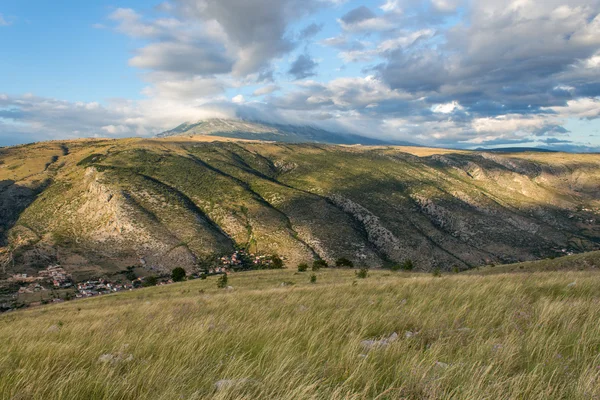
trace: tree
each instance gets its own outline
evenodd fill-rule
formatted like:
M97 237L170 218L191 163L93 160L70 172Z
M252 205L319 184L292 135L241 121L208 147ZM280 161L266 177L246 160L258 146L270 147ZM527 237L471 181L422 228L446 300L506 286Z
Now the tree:
M354 266L353 262L350 260L346 258L342 257L343 258L338 258L336 261L336 267L344 267L353 268Z
M173 269L171 277L174 282L180 282L186 279L186 272L182 267L178 267L174 269Z
M357 278L361 279L365 279L368 277L368 273L369 269L367 267L363 267L356 271L355 273Z
M223 274L217 281L217 287L223 289L228 287L228 276L227 274Z
M155 286L158 284L158 278L155 276L150 276L145 278L142 284L142 286L146 287L150 287Z
M277 255L273 255L272 258L272 268L275 269L283 269L284 265L283 260Z
M302 263L298 265L298 271L301 272L306 272L308 269L308 264L304 263Z
M319 260L314 260L312 270L315 271L317 271L321 269L322 268L327 268L328 266L327 262L325 260L319 259Z

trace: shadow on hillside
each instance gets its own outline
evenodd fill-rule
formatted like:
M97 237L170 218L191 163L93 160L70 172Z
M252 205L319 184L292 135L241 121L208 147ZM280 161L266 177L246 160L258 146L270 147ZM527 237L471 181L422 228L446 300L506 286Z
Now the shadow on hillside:
M0 246L6 245L7 235L8 231L12 228L19 218L21 214L36 198L39 193L41 193L48 184L48 182L43 183L36 188L32 188L21 185L12 180L2 180L0 183Z

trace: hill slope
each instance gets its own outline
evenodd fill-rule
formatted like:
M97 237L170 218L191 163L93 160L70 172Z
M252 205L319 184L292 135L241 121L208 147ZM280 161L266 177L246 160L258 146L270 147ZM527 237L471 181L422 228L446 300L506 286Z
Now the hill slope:
M538 153L497 154L397 147L351 147L310 144L239 142L203 137L174 137L162 139L85 140L68 142L51 142L0 149L0 239L4 263L0 273L32 272L57 262L72 272L93 274L134 265L151 270L169 270L178 265L190 269L200 261L232 252L236 246L249 248L250 252L283 255L288 265L321 257L331 262L341 256L377 268L411 259L419 269L461 267L530 260L571 252L580 252L600 249L600 226L597 221L600 208L600 156Z
M229 279L232 290L217 290L215 277L0 315L0 398L7 399L291 399L596 399L600 397L599 372L600 320L600 276L594 272L546 272L526 276L515 274L485 276L446 275L440 278L372 270L368 279L357 279L350 270L320 270L316 284L309 284L309 273L299 274L284 270L232 274Z

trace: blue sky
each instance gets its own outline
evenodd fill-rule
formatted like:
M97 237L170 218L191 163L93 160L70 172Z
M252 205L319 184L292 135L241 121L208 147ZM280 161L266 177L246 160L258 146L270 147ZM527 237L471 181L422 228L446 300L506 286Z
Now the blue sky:
M3 0L0 6L0 146L56 138L150 136L186 121L215 117L260 119L268 121L315 125L327 129L438 146L470 148L485 146L537 146L576 151L596 151L600 146L600 1L590 0L481 0L476 2L457 0L173 0L169 2L102 0L79 1Z

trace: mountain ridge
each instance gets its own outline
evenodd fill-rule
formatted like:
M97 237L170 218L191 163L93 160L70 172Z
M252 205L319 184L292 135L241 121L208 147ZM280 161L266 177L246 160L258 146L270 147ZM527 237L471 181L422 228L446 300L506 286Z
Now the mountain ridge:
M231 252L240 247L259 254L280 254L289 266L322 258L332 263L340 256L373 268L390 266L411 259L419 270L463 268L492 263L508 263L600 249L600 155L573 155L562 153L527 153L511 154L386 146L347 146L237 141L228 139L183 136L156 139L87 140L43 143L0 149L0 241L0 274L33 273L56 262L77 276L94 276L133 265L152 271L165 271L179 265L189 270L206 261Z
M387 141L354 134L328 131L308 125L278 124L255 120L213 118L194 122L185 122L171 130L163 132L157 135L158 139L175 136L189 136L198 135L219 136L233 138L283 142L290 143L318 143L351 145L355 144L368 145L390 145L419 146L415 143L400 141Z

